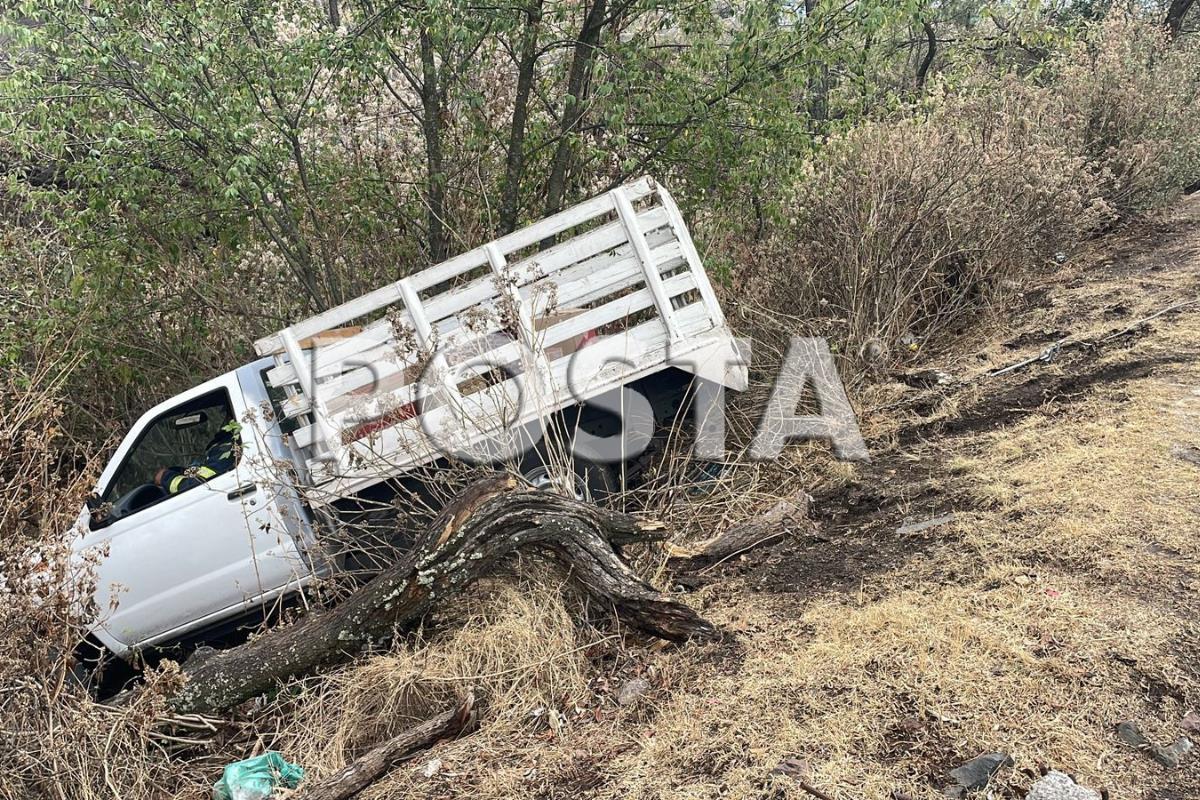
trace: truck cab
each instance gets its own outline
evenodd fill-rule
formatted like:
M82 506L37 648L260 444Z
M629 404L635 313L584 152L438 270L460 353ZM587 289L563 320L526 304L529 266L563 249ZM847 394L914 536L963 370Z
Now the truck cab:
M101 475L93 498L79 520L84 534L73 542L73 550L106 552L97 575L96 600L100 615L91 635L109 651L124 658L133 650L176 639L301 588L330 569L319 562L314 569L315 539L311 521L294 486L277 466L288 461L287 445L271 410L271 402L262 374L272 361L264 358L196 386L151 409L130 429ZM203 481L183 481L175 493L155 482L156 473L164 467L192 475L210 443L223 433L232 433L232 467Z

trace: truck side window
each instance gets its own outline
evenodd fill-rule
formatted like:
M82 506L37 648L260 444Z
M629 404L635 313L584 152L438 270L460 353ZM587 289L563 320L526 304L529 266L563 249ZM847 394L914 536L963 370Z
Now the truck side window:
M131 512L197 486L235 467L241 452L240 428L234 416L228 393L224 390L217 390L189 401L159 416L144 430L105 490L102 501L116 503L131 493L148 486L158 486L162 492L145 492L146 501L137 503Z
M287 398L286 392L282 388L278 388L271 385L268 375L270 368L260 371L260 378L267 391L271 404L275 419L282 434L290 434L301 426L297 418L285 418L283 411L283 404Z

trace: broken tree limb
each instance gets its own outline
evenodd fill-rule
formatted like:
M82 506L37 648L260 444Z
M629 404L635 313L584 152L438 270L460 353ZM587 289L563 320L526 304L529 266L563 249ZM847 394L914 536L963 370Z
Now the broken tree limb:
M469 696L456 707L428 720L377 746L339 771L320 781L301 786L299 791L291 795L291 800L344 800L358 793L385 774L400 760L414 753L432 746L441 740L458 736L471 730L477 722L474 695Z
M294 624L184 667L187 684L169 703L174 713L201 713L221 710L272 689L280 680L349 659L365 649L390 639L397 629L415 624L430 610L496 568L510 553L530 551L549 556L562 564L583 592L636 628L672 641L715 636L717 630L688 606L664 596L640 578L617 556L614 546L663 538L662 526L554 494L519 487L513 478L489 478L475 483L450 503L417 540L410 552L333 609L311 613Z
M674 556L691 562L695 565L714 565L761 546L775 542L798 526L808 522L810 497L802 492L796 496L779 500L766 512L734 525L721 534L685 549L674 548Z

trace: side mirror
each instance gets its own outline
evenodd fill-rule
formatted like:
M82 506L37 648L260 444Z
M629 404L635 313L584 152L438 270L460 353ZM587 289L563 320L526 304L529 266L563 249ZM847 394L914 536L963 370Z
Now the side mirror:
M89 527L94 530L103 526L109 522L109 511L111 507L108 503L104 502L98 494L92 493L86 499L85 503L89 513Z

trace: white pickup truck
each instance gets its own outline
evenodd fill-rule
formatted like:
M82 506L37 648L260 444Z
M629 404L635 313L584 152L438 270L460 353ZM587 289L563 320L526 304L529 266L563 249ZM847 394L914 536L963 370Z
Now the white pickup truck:
M534 441L547 420L596 403L606 414L631 405L629 392L699 378L714 387L745 389L747 373L686 227L668 192L649 178L643 178L258 340L259 359L184 392L150 409L129 431L101 475L93 497L81 515L75 551L100 554L95 600L100 613L89 634L90 643L126 660L148 647L198 637L262 608L341 568L321 547L325 521L337 507L448 458L500 461ZM603 431L592 437L588 463L619 462L631 453L604 451ZM537 476L537 446L515 461ZM206 461L214 442L223 442L224 463ZM616 436L619 447L629 446L628 436Z

